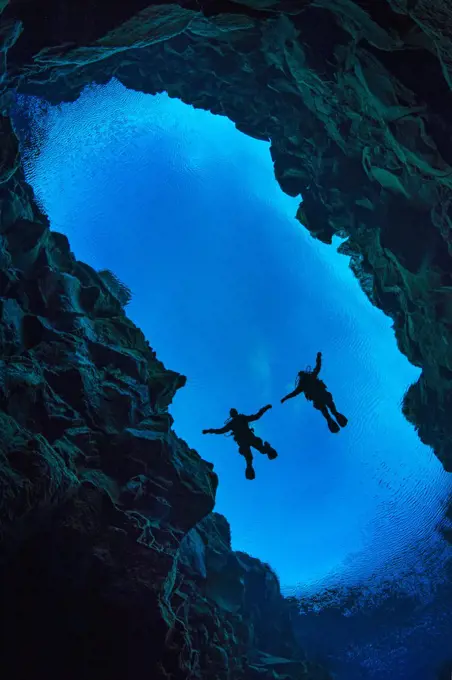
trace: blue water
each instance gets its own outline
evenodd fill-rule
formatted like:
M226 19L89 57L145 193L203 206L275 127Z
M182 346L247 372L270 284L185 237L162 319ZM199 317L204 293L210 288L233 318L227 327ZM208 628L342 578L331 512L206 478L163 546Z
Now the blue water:
M405 388L419 375L397 349L390 320L370 304L347 265L349 261L334 248L314 241L294 218L299 201L284 195L274 179L268 144L241 135L228 119L191 108L163 94L154 97L128 91L114 80L108 86L88 88L76 102L42 111L34 99L21 100L32 113L40 147L25 150L26 174L55 229L67 233L76 256L95 267L112 269L135 293L128 311L167 366L188 376L187 386L178 393L172 407L177 432L214 465L220 479L216 509L230 520L234 548L249 552L274 566L286 592L319 592L326 585L372 583L388 578L411 589L431 591L433 575L439 581L447 550L437 530L452 483L431 451L421 443L399 410ZM257 434L270 441L280 454L274 462L256 453L256 481L250 482L244 478L244 462L230 438L201 435L202 428L221 427L232 405L242 412L253 413L269 401L275 406L256 426ZM296 372L314 361L318 349L325 355L322 375L350 425L338 435L330 434L321 416L301 397L281 406L278 400L293 387Z

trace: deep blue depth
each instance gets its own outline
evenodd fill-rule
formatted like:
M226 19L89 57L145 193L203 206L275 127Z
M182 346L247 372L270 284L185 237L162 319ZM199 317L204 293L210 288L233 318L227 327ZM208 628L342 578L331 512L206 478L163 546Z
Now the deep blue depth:
M187 106L162 94L155 97L127 91L115 82L87 90L77 102L42 111L34 100L22 101L34 118L35 137L24 158L27 175L55 230L67 233L76 256L97 268L111 268L135 293L128 311L167 366L188 376L187 386L179 392L172 407L176 432L214 464L220 479L216 509L226 515L232 526L233 546L269 562L276 570L286 591L319 592L323 586L369 583L388 578L431 597L432 579L440 579L446 549L437 530L452 483L430 450L422 444L399 410L403 393L419 372L398 352L390 320L370 304L348 266L348 260L333 248L314 241L294 218L299 201L284 195L274 179L268 144L244 136L226 119ZM230 438L201 435L203 427L221 427L231 406L250 414L269 402L275 406L258 424L255 431L277 449L280 457L273 462L256 452L256 479L252 483L244 478L244 462ZM278 400L292 388L297 371L314 362L318 349L325 355L322 376L350 423L339 435L330 434L320 414L301 396L281 407Z

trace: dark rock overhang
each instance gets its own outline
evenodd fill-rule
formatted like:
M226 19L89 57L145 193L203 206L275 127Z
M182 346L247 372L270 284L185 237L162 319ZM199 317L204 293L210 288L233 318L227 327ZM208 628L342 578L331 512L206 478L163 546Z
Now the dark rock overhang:
M240 130L259 139L270 140L276 178L286 193L305 198L297 216L315 237L329 243L334 233L348 239L341 249L351 256L351 266L372 302L392 318L399 348L423 373L406 395L403 410L425 443L431 445L447 470L452 470L452 389L452 233L451 229L452 139L450 120L452 56L450 37L452 10L440 0L358 0L281 0L149 2L142 0L120 3L43 0L11 0L3 10L2 21L6 58L3 87L43 96L53 102L75 99L86 84L107 82L113 75L127 87L152 94L164 90L190 104L228 116ZM10 99L3 97L5 114Z

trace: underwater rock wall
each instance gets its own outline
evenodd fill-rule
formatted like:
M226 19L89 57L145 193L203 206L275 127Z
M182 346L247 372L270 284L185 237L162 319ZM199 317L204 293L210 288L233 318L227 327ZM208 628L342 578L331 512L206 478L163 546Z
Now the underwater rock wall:
M444 664L444 665L440 670L437 676L438 680L450 680L450 679L452 672L452 660L448 663Z
M305 197L297 216L313 235L328 243L335 234L349 239L342 247L370 300L393 318L399 348L424 372L405 398L404 410L425 443L432 445L447 470L452 470L452 383L451 148L450 110L452 10L441 0L386 0L376 3L365 0L194 0L119 3L41 0L0 0L1 63L0 244L0 417L2 668L12 677L142 677L240 679L276 677L322 678L326 672L308 663L292 639L291 616L271 569L245 555L232 553L226 520L212 513L217 479L210 466L173 434L167 407L184 378L162 367L140 331L127 318L114 280L75 260L64 236L51 232L23 178L17 144L8 116L14 89L43 96L53 102L74 99L87 84L117 77L125 86L151 93L164 90L188 103L230 117L244 133L270 141L276 177L285 193Z
M32 677L99 678L164 678L174 680L239 680L288 678L314 680L330 677L324 670L307 661L295 641L289 610L272 569L249 556L232 551L227 520L212 512L218 480L211 466L174 434L168 405L186 378L163 367L140 330L126 316L123 305L129 295L110 272L97 272L74 258L65 235L50 231L47 219L35 205L31 188L25 183L14 136L8 118L4 116L0 194L0 444L0 661L4 675L19 679Z
M305 197L298 216L314 236L328 243L334 234L349 238L343 249L351 258L351 265L372 302L392 317L399 346L413 364L423 369L422 376L407 394L403 410L425 443L431 445L447 470L452 470L452 422L448 414L452 405L452 243L451 220L452 154L450 121L452 9L442 0L410 2L403 0L257 0L229 1L197 0L118 3L102 12L103 4L64 2L64 8L49 0L10 0L3 12L3 33L8 51L4 83L26 92L39 94L54 102L75 98L86 84L107 82L114 75L126 86L150 93L167 90L171 96L231 118L240 130L259 139L270 139L276 177L285 192Z

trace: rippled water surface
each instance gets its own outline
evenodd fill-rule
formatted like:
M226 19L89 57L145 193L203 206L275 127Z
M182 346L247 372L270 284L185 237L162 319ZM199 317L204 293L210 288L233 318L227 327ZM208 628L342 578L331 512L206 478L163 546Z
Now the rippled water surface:
M195 110L163 94L156 97L130 92L115 82L87 90L77 102L45 110L34 99L21 99L17 125L22 126L26 108L35 132L25 150L26 172L55 229L67 233L76 256L97 268L111 268L135 292L129 315L142 327L162 361L188 376L188 386L179 392L172 407L177 432L213 464L220 478L217 508L231 521L234 548L245 550L273 564L286 590L318 590L325 584L352 584L382 577L403 578L415 589L440 568L445 548L436 529L451 482L430 450L421 444L400 411L401 397L418 373L397 350L389 319L370 305L348 267L348 261L333 248L314 241L293 217L299 202L284 195L274 179L268 144L243 136L228 119ZM203 427L221 427L231 405L248 414L270 401L275 405L255 429L279 450L279 458L273 462L256 454L257 479L251 483L244 478L244 464L230 438L201 436ZM324 351L323 377L350 423L338 436L330 433L319 414L302 397L281 406L278 399L292 388L296 371L313 362L318 349Z

